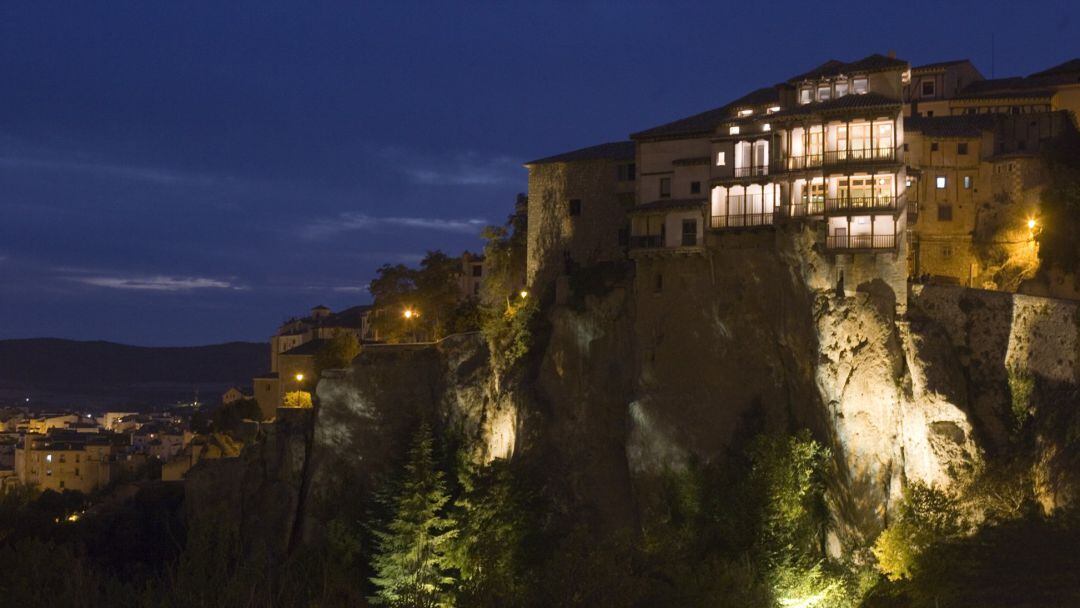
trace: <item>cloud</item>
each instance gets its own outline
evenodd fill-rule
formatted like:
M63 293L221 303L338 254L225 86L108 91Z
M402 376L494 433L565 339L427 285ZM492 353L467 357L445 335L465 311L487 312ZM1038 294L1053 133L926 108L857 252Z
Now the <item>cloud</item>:
M191 185L215 185L221 180L210 176L157 168L55 159L17 157L13 156L0 156L0 168L23 170L36 170L69 173L78 173L126 180L168 185L186 184Z
M150 276L86 276L66 277L67 280L91 286L125 290L169 292L179 292L206 289L244 289L244 287L222 280L203 277L177 277L160 275Z
M386 228L404 228L474 235L489 223L484 218L454 219L411 217L374 217L362 213L346 212L331 220L318 220L302 228L300 233L307 239L321 238L344 232L359 231L369 231Z
M400 171L412 182L423 185L460 186L488 186L508 184L523 184L525 179L524 170L519 161L505 156L488 156L473 152L456 152L434 155L394 146L377 149L374 154L392 167Z

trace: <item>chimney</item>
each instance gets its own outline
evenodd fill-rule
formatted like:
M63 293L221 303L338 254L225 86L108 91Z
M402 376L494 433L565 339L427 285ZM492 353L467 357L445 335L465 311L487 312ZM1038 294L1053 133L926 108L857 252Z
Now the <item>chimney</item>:
M896 59L896 54L895 50L890 50L887 52L887 56L892 59Z

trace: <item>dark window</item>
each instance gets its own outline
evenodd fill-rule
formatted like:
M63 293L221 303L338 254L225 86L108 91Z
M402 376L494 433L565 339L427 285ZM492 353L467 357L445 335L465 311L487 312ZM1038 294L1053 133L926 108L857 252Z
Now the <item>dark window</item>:
M1024 140L1019 140L1017 143L1017 149L1022 151L1026 149L1026 141Z
M927 111L926 113L926 117L933 117L934 113L934 111Z
M934 152L939 150L939 143L937 142L932 142L931 145L931 151Z
M698 181L693 181L690 185L690 192L693 194L700 194L701 190L701 183Z
M663 275L658 273L654 278L654 293L661 293L663 289Z
M482 276L482 265L473 265L472 270L472 276L474 277L478 277Z
M952 221L952 205L940 205L940 203L937 207L939 221Z
M935 82L932 80L922 81L922 87L921 92L923 97L931 97L935 95Z
M666 177L660 179L660 187L659 196L662 198L669 198L671 195L671 179Z
M697 246L697 221L694 219L684 219L682 222L682 246Z
M903 149L904 151L908 151L909 149L909 144L905 142L903 145Z
M630 163L628 164L623 164L618 166L618 181L634 181L636 178L636 163Z
M579 216L581 213L581 199L571 199L569 202L569 216Z
M968 143L963 142L957 144L957 155L968 155Z
M952 247L949 245L943 245L941 248L941 254L943 258L951 258L952 254Z
M618 229L618 245L622 247L626 247L629 243L629 231L626 227Z
M480 285L479 283L475 283L473 287L473 294L474 296L478 296L480 292Z

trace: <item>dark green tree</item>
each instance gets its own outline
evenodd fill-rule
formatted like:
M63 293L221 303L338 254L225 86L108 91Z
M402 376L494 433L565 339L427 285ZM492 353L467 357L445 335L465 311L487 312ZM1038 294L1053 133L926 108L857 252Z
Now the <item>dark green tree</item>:
M320 348L315 357L316 378L321 377L322 370L331 369L340 369L350 366L353 360L360 353L360 345L356 335L351 332L344 332L336 335Z
M436 466L430 427L425 422L418 430L409 451L403 477L396 492L387 499L391 520L375 531L376 551L371 562L375 575L371 579L377 588L376 594L370 599L373 604L398 608L438 608L452 605L451 592L455 580L450 574L450 562L447 553L456 534L455 523L445 515L449 499L442 473Z

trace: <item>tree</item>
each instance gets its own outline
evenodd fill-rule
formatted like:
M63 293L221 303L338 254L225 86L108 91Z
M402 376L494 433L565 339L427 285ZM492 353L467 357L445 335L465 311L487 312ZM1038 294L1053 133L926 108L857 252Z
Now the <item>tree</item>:
M244 420L252 420L259 421L263 418L261 410L256 400L252 399L240 399L231 403L219 406L213 415L213 429L218 432L233 434L238 433Z
M348 367L360 352L360 345L356 335L351 332L343 332L336 335L320 348L315 357L316 378L321 377L322 370L331 369L339 369Z
M912 568L920 554L933 545L959 536L966 529L957 497L943 490L917 482L905 487L904 497L894 521L878 538L873 547L873 554L877 558L879 570L893 581L912 577Z
M390 342L400 342L422 337L438 340L452 332L478 329L475 317L475 303L461 296L458 281L461 270L460 259L450 257L438 250L428 252L416 270L402 265L384 265L379 271L368 287L374 298L374 307L382 313L374 316L373 324L378 333ZM412 313L407 319L404 315L405 310Z
M489 464L471 468L462 478L462 496L455 502L459 512L456 518L460 525L459 533L452 545L452 556L461 578L456 594L459 605L482 607L515 606L523 603L532 581L531 570L524 553L532 538L537 532L534 519L533 498L515 478L507 460L497 459Z
M451 605L450 592L454 580L448 573L450 566L447 552L456 532L454 522L444 514L449 499L441 471L436 468L433 452L433 441L430 427L425 423L420 426L409 450L403 477L396 493L387 500L392 519L382 528L374 531L377 550L371 562L376 575L370 579L378 589L371 602L377 605L405 608L438 608Z
M287 392L284 397L283 407L290 408L309 408L313 407L312 397L310 392L305 391L301 391L297 391Z

